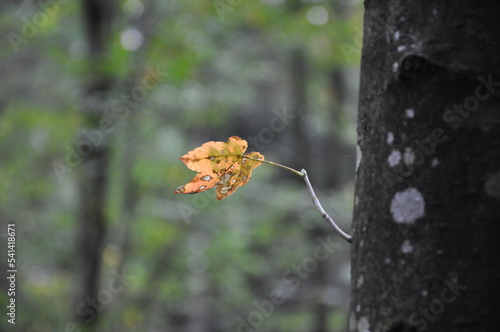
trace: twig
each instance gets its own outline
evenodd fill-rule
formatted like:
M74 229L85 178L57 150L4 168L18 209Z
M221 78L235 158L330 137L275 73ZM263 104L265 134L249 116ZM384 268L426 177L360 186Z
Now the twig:
M322 216L333 228L343 239L350 243L352 242L351 237L351 236L341 230L340 228L334 221L326 212L323 208L316 195L307 175L306 169L302 169L301 173L303 174L303 177L310 192L312 199L313 202L317 208L320 212Z
M351 236L341 230L340 228L334 221L326 212L323 208L316 195L308 177L305 169L303 169L300 172L292 168L274 162L256 158L244 156L245 158L280 167L288 170L302 177L306 183L312 198L312 200L324 219L326 220L339 235L341 237L345 240L350 243L352 242Z

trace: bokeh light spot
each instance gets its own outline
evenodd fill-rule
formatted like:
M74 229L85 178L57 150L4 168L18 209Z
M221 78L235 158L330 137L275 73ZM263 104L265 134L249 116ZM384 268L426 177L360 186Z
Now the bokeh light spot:
M121 44L123 48L129 51L134 51L138 49L142 44L144 39L142 33L135 29L129 29L125 31L124 31L121 36Z
M329 21L329 16L328 12L324 7L320 6L314 6L307 11L307 18L310 23L314 25L320 26L325 24Z

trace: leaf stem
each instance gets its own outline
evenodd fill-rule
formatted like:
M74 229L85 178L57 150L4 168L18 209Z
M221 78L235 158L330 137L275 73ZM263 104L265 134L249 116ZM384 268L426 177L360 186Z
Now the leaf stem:
M298 175L303 178L310 193L314 204L317 208L323 217L327 222L339 235L341 237L345 240L350 243L352 242L352 237L343 231L325 211L315 193L311 183L308 177L305 169L303 169L300 172L292 168L271 161L250 157L244 156L245 158L276 166L283 168L292 172Z
M280 167L290 171L296 174L301 177L304 177L304 174L301 172L287 166L283 165L270 161L262 159L245 156L243 156L244 158L262 162L263 163L269 164L271 165Z

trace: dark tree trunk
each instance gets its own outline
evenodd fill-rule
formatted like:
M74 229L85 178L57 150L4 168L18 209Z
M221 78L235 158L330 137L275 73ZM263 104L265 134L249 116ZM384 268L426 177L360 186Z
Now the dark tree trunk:
M500 32L498 25L500 14L500 1L389 1L366 1L358 125L359 167L357 171L353 228L352 273L352 295L348 331L394 332L403 331L491 332L500 330L500 290L498 286L500 271L500 112Z
M108 182L109 148L109 135L101 129L101 121L104 117L105 105L111 86L111 77L106 73L105 62L106 43L109 36L112 12L112 1L84 0L82 6L86 28L89 53L89 70L84 94L85 102L82 111L84 115L85 127L78 138L76 149L82 158L82 162L79 168L80 203L78 216L79 230L77 237L78 263L78 282L75 300L75 317L76 321L83 324L84 330L92 330L102 309L98 296L101 265L101 257L106 228L105 201ZM88 299L97 301L97 306L89 304Z

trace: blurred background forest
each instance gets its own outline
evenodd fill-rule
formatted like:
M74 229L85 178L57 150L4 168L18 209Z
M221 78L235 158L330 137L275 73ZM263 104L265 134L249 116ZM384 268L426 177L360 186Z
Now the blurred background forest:
M362 4L357 1L242 0L166 1L23 0L1 2L0 93L0 201L1 269L7 271L7 223L17 224L17 325L9 324L2 310L1 331L170 331L183 332L236 331L344 331L350 288L349 245L335 235L315 208L301 178L266 164L253 171L253 180L223 201L215 201L214 189L198 195L174 195L174 190L195 176L178 158L208 140L224 140L235 134L249 141L249 151L259 151L269 159L298 169L305 168L326 211L350 234L355 160L357 90L361 46ZM5 309L7 280L2 278L1 306ZM95 304L87 301L91 290L97 291ZM95 206L102 207L102 215L91 214Z

